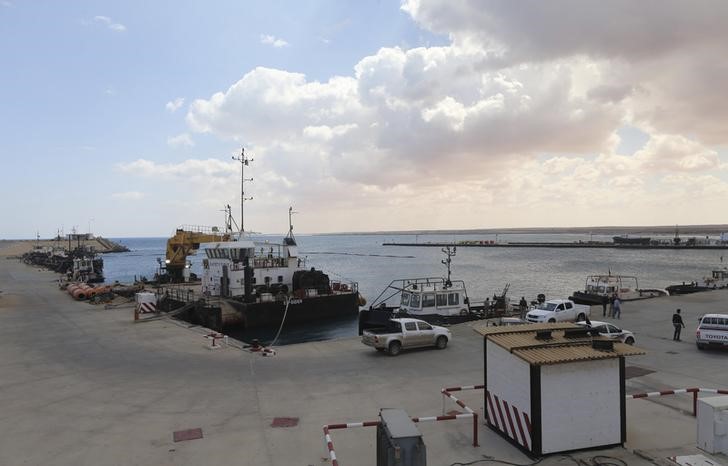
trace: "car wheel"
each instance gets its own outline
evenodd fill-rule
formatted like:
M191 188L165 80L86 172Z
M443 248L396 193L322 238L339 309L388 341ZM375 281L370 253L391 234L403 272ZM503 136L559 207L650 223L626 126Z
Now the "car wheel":
M552 318L547 321L550 323L554 323L557 321L553 318Z
M401 343L397 341L395 341L390 343L388 350L389 355L392 356L397 356L401 351Z
M585 320L585 315L584 313L580 313L577 317L577 322L580 322Z
M445 349L448 343L448 338L444 336L439 336L436 341L436 345L437 349Z
M633 345L635 341L634 338L630 337L628 337L625 341L625 343L629 345Z

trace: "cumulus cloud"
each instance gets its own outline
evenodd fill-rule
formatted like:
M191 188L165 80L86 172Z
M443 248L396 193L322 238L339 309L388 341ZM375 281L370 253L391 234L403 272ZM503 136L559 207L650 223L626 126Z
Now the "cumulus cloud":
M272 35L260 34L260 41L262 44L274 46L272 47L276 48L280 48L288 46L289 44L288 42L282 39L276 37Z
M191 102L185 118L190 130L249 145L256 152L256 189L271 199L298 199L313 210L325 198L328 207L366 230L366 222L347 217L353 204L367 216L394 213L401 225L424 228L484 226L484 218L500 218L499 225L538 225L666 221L644 215L647 208L657 211L674 176L689 176L712 186L712 192L722 192L728 180L709 173L727 165L714 145L728 144L723 122L728 120L728 68L719 58L728 40L728 4L711 0L695 5L673 0L597 2L542 2L409 0L402 7L421 26L451 38L447 46L411 48L385 47L357 61L351 74L316 81L299 72L261 67L253 68L226 89ZM620 127L638 126L650 139L635 153L618 153ZM422 202L432 206L438 218L417 219ZM717 205L706 190L700 190L704 206ZM157 173L183 169L179 167L154 166ZM261 36L261 41L274 46L275 36ZM563 218L571 208L578 222ZM636 205L630 211L624 208L625 198ZM313 224L326 224L324 215ZM216 163L204 162L209 171ZM513 220L515 210L524 214Z
M194 142L188 133L182 133L178 135L172 136L167 138L167 144L173 147L186 146L191 147L195 145Z
M173 113L177 111L184 104L185 98L182 97L178 97L173 100L166 103L165 107L169 112Z
M98 16L94 16L93 21L101 24L106 25L107 28L116 32L122 32L126 31L126 27L122 24L113 22L110 17L101 15L96 15Z

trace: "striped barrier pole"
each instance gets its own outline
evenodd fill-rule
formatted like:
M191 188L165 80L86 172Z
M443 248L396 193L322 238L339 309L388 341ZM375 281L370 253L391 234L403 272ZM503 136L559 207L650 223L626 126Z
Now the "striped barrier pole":
M666 390L653 392L649 392L629 395L626 395L626 399L635 399L655 397L680 394L691 393L693 398L693 411L692 415L695 417L697 413L697 407L698 393L702 392L705 393L724 394L728 394L728 390L724 389L701 388L697 387L693 387L691 388Z
M472 417L473 421L473 447L478 447L478 416L476 412L470 408L463 402L451 394L448 389L442 389L441 393L451 399L457 404L467 411L468 414ZM464 387L458 387L462 390L471 389L475 389L475 386L468 386Z

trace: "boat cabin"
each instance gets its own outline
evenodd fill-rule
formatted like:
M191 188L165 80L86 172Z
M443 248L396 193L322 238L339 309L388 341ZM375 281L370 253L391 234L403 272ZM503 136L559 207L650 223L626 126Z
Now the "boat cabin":
M616 294L623 299L623 295L631 293L638 289L637 278L632 276L614 275L592 275L587 277L585 287L586 293L610 297Z
M463 281L454 281L449 283L445 280L436 278L409 280L401 287L400 309L412 315L424 315L435 314L447 316L467 314L468 306L467 293Z
M288 291L292 289L294 272L304 265L298 256L296 244L261 242L255 242L249 239L243 239L238 241L207 243L203 244L206 257L203 261L203 268L202 291L206 296L241 296L245 294L245 270L247 266L250 271L249 286L254 289L263 288L268 292Z

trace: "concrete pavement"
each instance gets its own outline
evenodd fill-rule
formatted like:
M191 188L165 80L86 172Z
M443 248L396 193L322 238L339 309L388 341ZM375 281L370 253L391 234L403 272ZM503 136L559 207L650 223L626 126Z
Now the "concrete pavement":
M233 348L209 351L201 330L165 320L134 325L131 307L108 310L86 303L77 303L56 288L56 275L0 257L0 465L146 465L151 464L328 465L320 426L327 423L375 420L381 407L401 407L413 416L439 415L442 411L441 387L482 383L482 341L467 324L453 327L455 339L445 351L417 350L392 358L363 347L356 338L279 347L277 356L266 358ZM636 333L638 344L649 353L627 362L656 372L629 380L628 392L683 386L728 387L726 365L727 352L699 352L690 341L690 325L683 343L672 342L669 318L676 306L682 307L687 323L696 322L697 314L725 308L728 292L714 292L698 295L660 299L624 304L622 324ZM687 398L628 401L628 449L578 453L580 459L602 454L621 457L630 465L651 464L629 452L634 449L686 448L694 442L695 420L683 412L691 401ZM425 437L429 464L440 465L483 459L484 455L526 465L530 460L481 424L479 448L472 448L470 420L418 424ZM374 427L331 431L341 465L374 465ZM205 438L173 443L173 431L201 427ZM463 400L481 413L482 392L461 392ZM299 417L298 427L271 428L273 417ZM563 457L548 457L541 465L570 464ZM458 407L448 402L445 411Z

